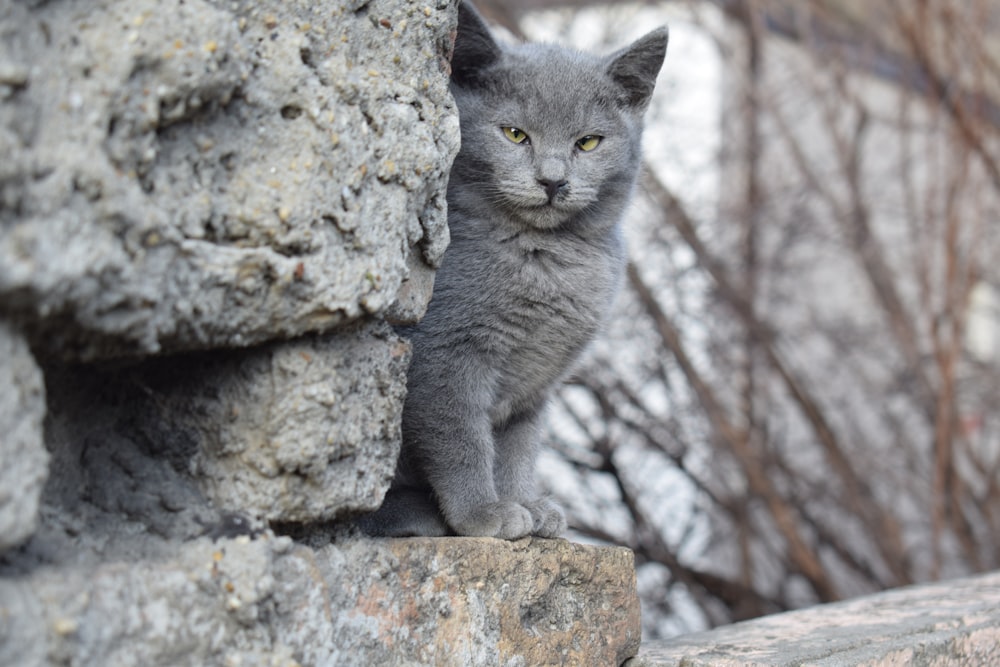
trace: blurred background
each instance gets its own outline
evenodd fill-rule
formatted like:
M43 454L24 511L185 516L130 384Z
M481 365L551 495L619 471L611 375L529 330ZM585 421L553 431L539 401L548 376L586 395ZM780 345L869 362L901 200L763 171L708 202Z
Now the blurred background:
M644 177L627 223L631 260L627 282L607 331L551 406L548 449L540 464L543 485L567 507L575 538L627 545L636 553L646 639L671 636L751 617L918 582L1000 568L1000 99L1000 6L988 0L685 0L629 3L576 0L477 0L484 14L516 38L556 42L607 53L661 24L670 24L672 42L648 118Z

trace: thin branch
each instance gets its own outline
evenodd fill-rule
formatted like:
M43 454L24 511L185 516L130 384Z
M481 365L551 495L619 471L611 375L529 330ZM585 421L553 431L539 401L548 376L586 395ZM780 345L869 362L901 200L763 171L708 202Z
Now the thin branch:
M649 314L665 347L670 351L693 389L716 432L741 463L752 492L764 501L779 531L787 543L790 560L808 581L820 600L827 601L838 599L839 595L818 557L800 533L793 508L788 505L774 487L769 477L749 448L745 435L731 423L714 392L695 367L682 344L679 332L660 307L652 293L642 280L635 266L628 264L628 281Z

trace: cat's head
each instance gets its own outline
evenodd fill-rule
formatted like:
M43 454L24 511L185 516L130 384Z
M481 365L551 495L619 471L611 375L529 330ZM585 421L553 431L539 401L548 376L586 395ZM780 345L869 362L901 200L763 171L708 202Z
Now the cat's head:
M600 57L546 44L502 45L496 41L476 11L467 2L459 5L459 23L452 65L452 89L461 115L462 147L452 172L452 180L461 184L463 195L478 197L481 202L524 224L545 229L558 227L585 212L612 206L621 207L629 194L639 165L642 115L648 104L665 54L668 38L667 28L658 29L610 56Z

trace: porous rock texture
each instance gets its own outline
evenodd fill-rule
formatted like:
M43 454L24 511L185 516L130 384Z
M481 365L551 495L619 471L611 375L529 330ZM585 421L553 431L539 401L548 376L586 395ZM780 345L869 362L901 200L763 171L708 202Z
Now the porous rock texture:
M0 481L0 665L618 665L637 648L639 621L631 552L548 540L371 540L360 537L349 519L381 503L398 455L409 346L390 326L423 314L448 237L444 200L447 175L458 144L457 114L446 85L455 24L455 0L65 0L12 0L0 4Z
M107 0L51 3L7 2L0 7L0 190L0 295L5 309L35 330L34 340L62 356L79 358L249 344L325 329L371 314L388 312L406 279L438 264L448 240L443 193L451 158L457 148L457 120L445 77L454 15L447 0L311 1ZM405 295L395 314L399 320L418 317L427 299Z
M71 496L61 502L69 513L98 498L114 499L108 511L128 511L127 486L139 486L146 496L169 494L175 485L160 483L169 476L188 477L204 498L221 511L243 513L268 521L303 522L331 520L378 507L394 469L399 446L399 426L410 347L382 322L346 326L334 334L311 336L244 349L198 352L121 364L53 364L46 369L49 388L48 447L53 453L51 469L53 492L83 487L84 502ZM159 500L143 512L147 522L173 505ZM153 464L162 469L149 480L142 479ZM127 457L144 459L145 464L123 464Z
M103 2L13 2L0 5L0 225L0 320L16 339L26 341L45 372L49 395L46 439L59 480L68 468L88 469L90 453L126 448L168 461L221 511L241 511L268 521L322 521L378 506L393 470L409 350L384 322L418 319L430 296L433 272L448 242L444 189L458 141L457 113L446 86L455 17L454 1L242 2L111 0ZM19 505L30 506L40 479L38 453L21 457ZM22 382L11 392L33 397L20 422L39 421L45 398ZM3 371L24 375L32 353L18 352ZM1 540L13 545L26 537L24 518ZM7 448L31 449L23 432Z

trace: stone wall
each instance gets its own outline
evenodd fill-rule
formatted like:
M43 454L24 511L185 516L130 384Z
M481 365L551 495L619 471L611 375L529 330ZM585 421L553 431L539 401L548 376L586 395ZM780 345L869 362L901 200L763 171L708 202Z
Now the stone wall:
M0 9L0 314L0 665L619 664L637 650L639 624L631 552L538 540L368 540L356 536L347 519L379 505L395 464L409 347L390 326L422 315L448 238L443 190L459 138L456 112L446 85L455 19L455 0L71 1L11 0Z

